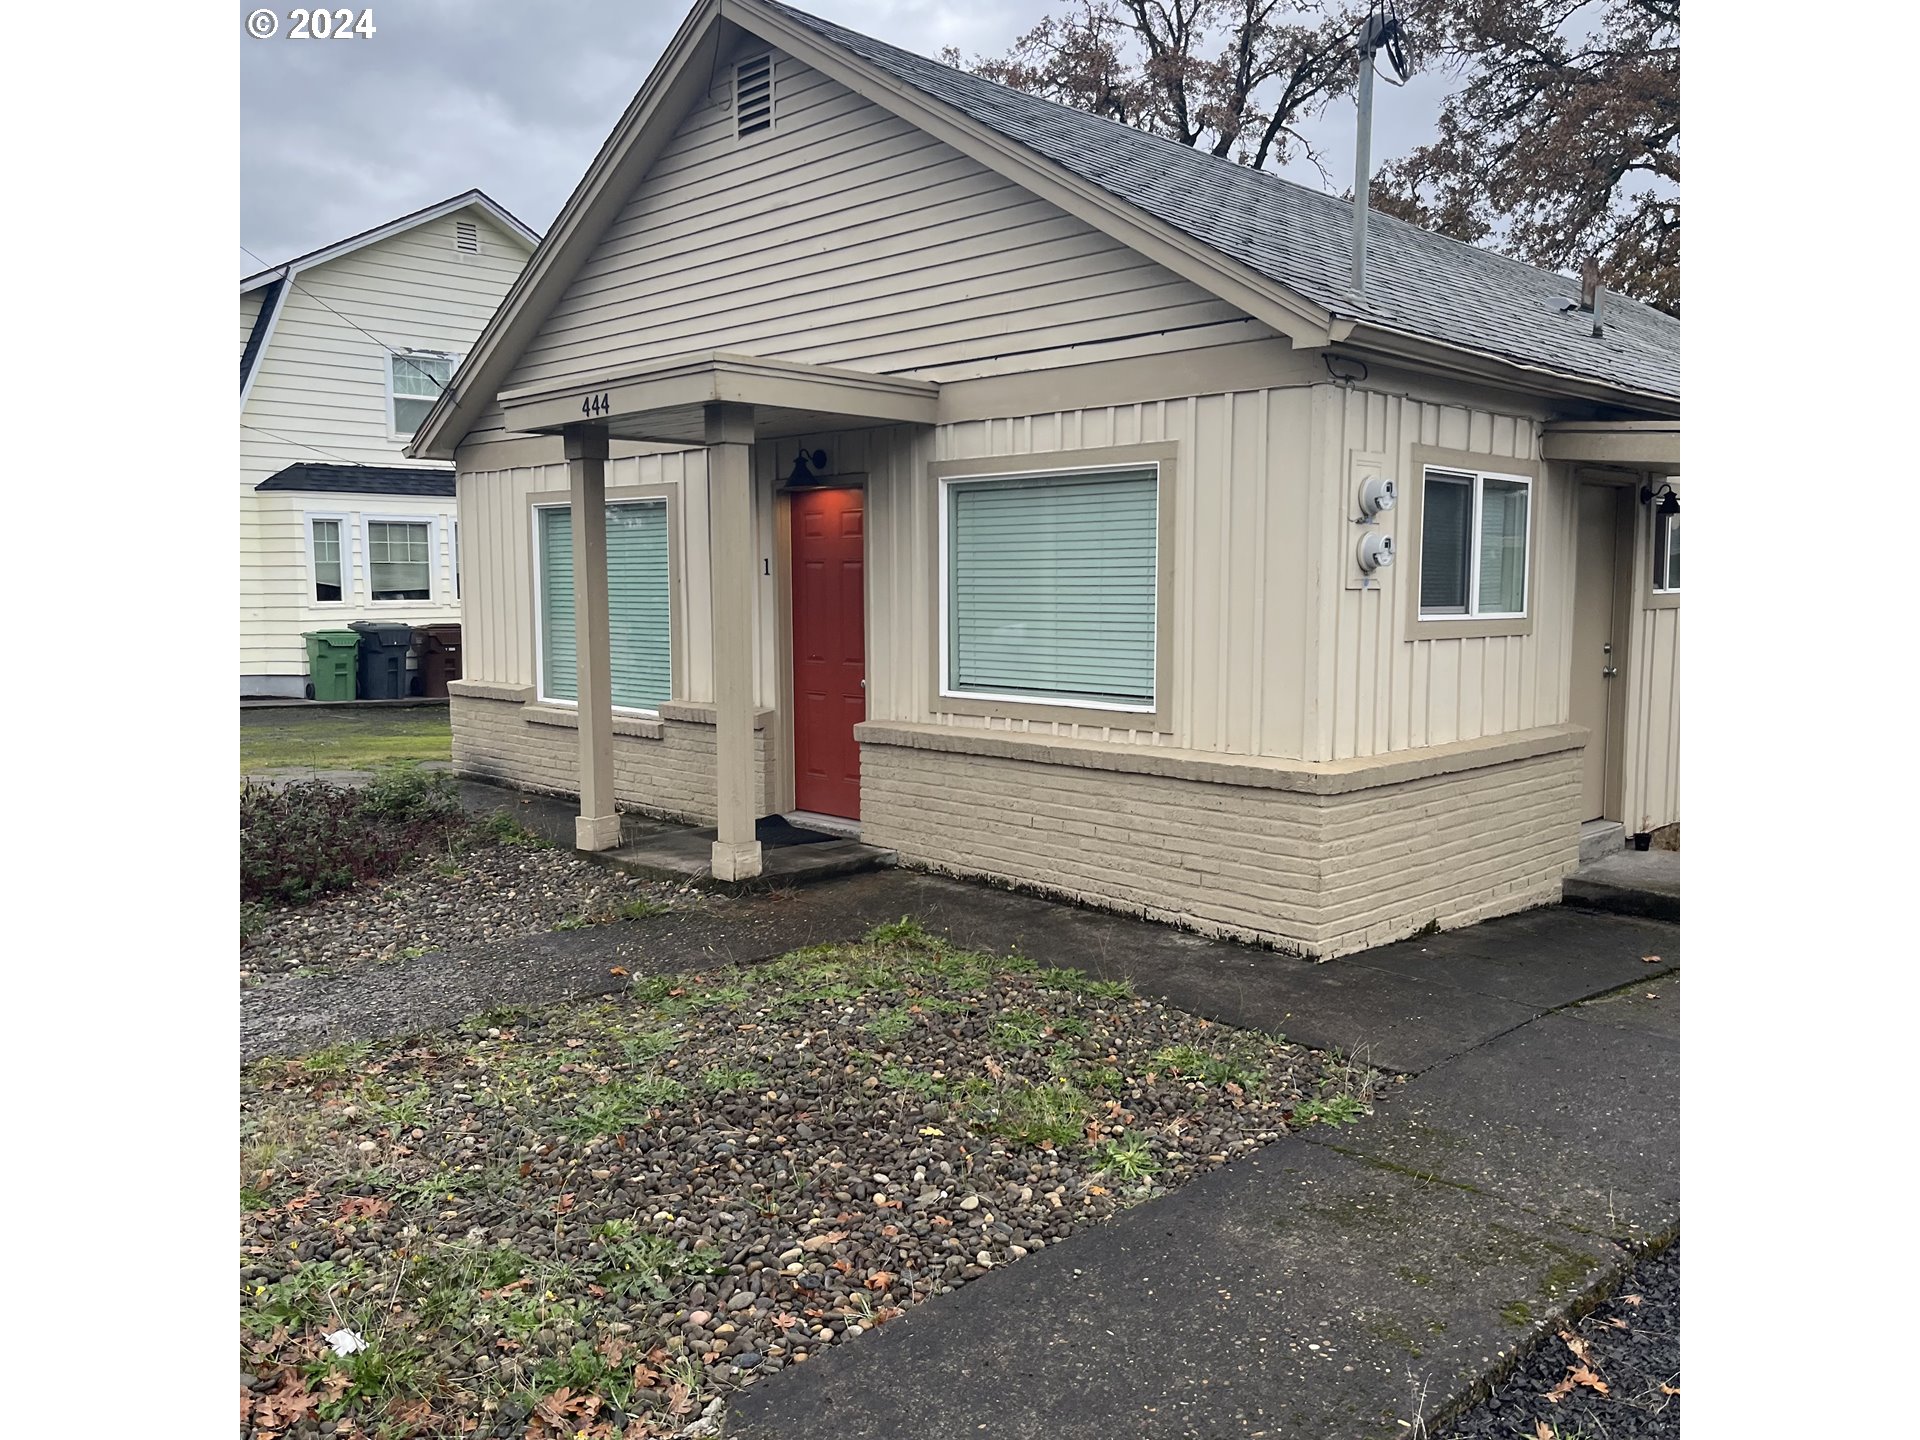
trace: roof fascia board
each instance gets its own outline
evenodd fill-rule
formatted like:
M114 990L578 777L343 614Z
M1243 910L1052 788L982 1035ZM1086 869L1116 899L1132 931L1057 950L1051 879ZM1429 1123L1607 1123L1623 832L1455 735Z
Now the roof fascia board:
M721 0L704 0L692 9L583 176L532 257L480 335L455 380L434 403L405 453L416 458L453 459L455 448L533 334L573 280L679 122L682 102L709 83L696 62L710 35L717 50L725 37L714 33L721 23Z
M1333 314L1100 188L1082 180L960 112L930 98L752 0L719 0L721 14L783 49L829 77L1152 260L1278 330L1303 349L1332 343Z
M1678 416L1681 406L1675 397L1623 387L1509 360L1362 322L1352 326L1348 343L1356 350L1417 364L1442 373L1555 399L1582 399L1646 411L1660 416Z
M271 312L260 335L260 342L254 354L252 365L244 379L239 400L240 411L244 413L253 384L262 369L270 348L278 321L293 287L291 281L293 271L288 270L273 296Z

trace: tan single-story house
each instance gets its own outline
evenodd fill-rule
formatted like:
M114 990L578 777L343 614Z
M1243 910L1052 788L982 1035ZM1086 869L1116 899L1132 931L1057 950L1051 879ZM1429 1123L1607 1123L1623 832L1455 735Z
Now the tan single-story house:
M580 798L579 845L615 846L621 808L717 824L712 871L737 880L760 872L759 816L837 817L908 865L984 877L1321 957L1557 899L1588 821L1642 833L1678 821L1678 327L1669 316L1579 282L1374 216L1363 289L1353 287L1347 202L944 67L769 0L700 0L416 437L412 455L454 460L465 557L465 668L451 703L458 770Z

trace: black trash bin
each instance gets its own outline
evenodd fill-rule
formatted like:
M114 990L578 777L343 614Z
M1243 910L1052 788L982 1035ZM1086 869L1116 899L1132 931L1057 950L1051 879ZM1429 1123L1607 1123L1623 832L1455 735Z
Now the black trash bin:
M413 630L408 624L393 622L361 621L351 623L349 628L359 634L358 661L358 690L360 699L400 699L408 696L408 654L413 642Z

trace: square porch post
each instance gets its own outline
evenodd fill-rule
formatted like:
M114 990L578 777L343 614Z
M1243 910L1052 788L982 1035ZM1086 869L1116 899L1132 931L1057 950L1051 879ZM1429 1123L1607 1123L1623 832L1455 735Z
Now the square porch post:
M590 852L617 848L621 830L614 792L606 522L605 468L609 453L609 436L605 426L579 425L565 430L565 454L568 466L574 586L580 810L576 820L576 848Z
M753 407L729 403L708 403L704 415L710 513L710 553L718 837L711 848L713 877L728 881L748 879L762 872L762 849L756 837L754 726L755 551L752 522L751 449L754 433Z

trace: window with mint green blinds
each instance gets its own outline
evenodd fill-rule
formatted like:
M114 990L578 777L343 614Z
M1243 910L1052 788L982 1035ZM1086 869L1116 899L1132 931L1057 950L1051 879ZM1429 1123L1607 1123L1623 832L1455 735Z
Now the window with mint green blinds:
M1154 703L1157 617L1157 476L1150 470L1089 476L955 483L948 486L948 687L952 691L1151 707Z
M607 539L612 703L617 707L652 710L671 697L670 575L665 501L611 503L607 508ZM577 698L577 656L574 627L573 555L569 508L548 506L537 511L541 576L539 609L543 698L571 700Z

